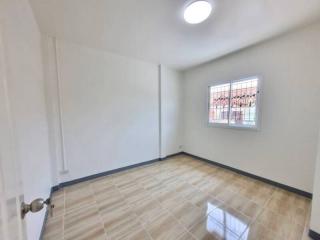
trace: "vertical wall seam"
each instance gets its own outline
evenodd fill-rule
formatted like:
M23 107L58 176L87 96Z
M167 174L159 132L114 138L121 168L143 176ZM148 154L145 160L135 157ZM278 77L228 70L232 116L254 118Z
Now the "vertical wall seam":
M162 94L161 87L161 70L162 68L161 63L158 67L158 99L159 105L158 103L159 111L158 110L159 118L159 157L161 160L162 156L162 108L162 102L161 104L162 99L161 94Z
M50 86L51 80L49 67L50 65L50 47L51 47L50 43L53 44L55 43L50 40L54 39L48 35L44 34L42 36L43 45L42 43L43 49L43 54L42 52L43 60L44 82L45 95L46 107L46 113L48 125L48 135L49 143L50 157L51 169L52 179L52 183L57 184L60 180L58 174L57 159L58 155L60 155L57 149L56 132L53 130L55 125L54 126L55 120L52 120L50 115L53 115L53 107L52 100L53 96L52 91ZM54 50L54 45L52 45L51 50ZM55 63L55 55L53 55Z
M56 68L56 73L57 79L56 77L57 91L58 111L60 139L61 139L60 144L61 150L62 168L59 173L67 173L68 171L68 165L66 157L65 147L64 130L63 122L62 103L61 84L61 75L59 57L60 57L59 52L59 47L57 39L55 37L53 38L54 42L54 48Z

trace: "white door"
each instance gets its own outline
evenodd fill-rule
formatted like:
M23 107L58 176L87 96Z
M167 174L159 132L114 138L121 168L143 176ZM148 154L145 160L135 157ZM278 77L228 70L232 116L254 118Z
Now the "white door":
M17 153L15 145L14 130L10 112L10 105L7 88L6 68L5 55L3 40L2 27L0 22L0 239L7 240L26 239L24 222L20 219L20 207L23 197L22 182L20 178L20 174L19 165L17 161Z

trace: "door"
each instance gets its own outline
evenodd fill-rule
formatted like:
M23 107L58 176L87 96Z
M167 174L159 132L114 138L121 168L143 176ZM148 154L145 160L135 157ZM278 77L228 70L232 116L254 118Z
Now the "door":
M19 240L26 239L24 222L20 219L20 207L24 197L23 194L22 182L20 176L19 163L18 165L15 143L13 123L11 119L10 104L8 94L6 72L5 52L3 40L3 33L0 21L0 239L9 240Z

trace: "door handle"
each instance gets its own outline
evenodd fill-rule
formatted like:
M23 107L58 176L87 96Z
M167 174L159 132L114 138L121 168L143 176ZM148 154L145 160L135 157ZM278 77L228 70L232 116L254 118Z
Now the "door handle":
M25 216L28 212L32 212L33 213L41 211L44 207L45 205L47 206L47 210L51 217L52 217L53 213L52 213L54 206L51 202L51 200L49 197L47 200L41 199L43 198L39 198L34 200L29 204L25 204L27 203L22 202L21 207L21 217L23 220Z

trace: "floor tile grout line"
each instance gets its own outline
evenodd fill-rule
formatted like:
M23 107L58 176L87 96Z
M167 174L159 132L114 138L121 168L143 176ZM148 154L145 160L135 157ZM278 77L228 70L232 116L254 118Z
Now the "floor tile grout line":
M304 228L304 227L307 222L307 218L305 218L305 222L302 226L301 224L296 222L289 217L281 213L276 212L274 209L269 209L265 207L265 209L271 212L287 219L291 222L303 228ZM289 191L284 190L280 188L274 187L274 194L277 191L286 192L286 193ZM297 195L297 194L289 192L292 195ZM298 196L301 197L304 199L308 199L302 196ZM310 206L309 204L308 209L311 208L311 204Z
M65 222L66 206L66 191L67 190L63 189L64 201L63 213L62 218L62 236L63 240L65 240Z
M181 226L188 232L188 231L181 223L171 212L171 211L164 207L158 199L155 199L155 201L157 201L164 210L176 220L179 224ZM151 235L147 229L145 229L148 234L150 235L151 239L153 239ZM184 232L182 234L181 232L181 236L180 234L177 239L181 238L183 236ZM161 180L155 179L158 181L160 181L160 184L163 184Z
M172 217L176 220L181 227L188 233L192 235L194 238L194 236L184 225L170 210L167 210L167 211L171 216ZM179 235L177 239L181 238L185 232L184 232L180 235ZM195 238L197 239L196 236Z
M185 229L187 233L188 233L193 237L196 239L199 239L191 233L189 229L193 229L191 228L194 226L205 219L209 214L218 208L218 206L208 213L206 213L206 216L205 216L201 219L193 224L191 226L188 230L184 225L173 213L173 212L167 209L167 210L172 217ZM182 183L186 183L188 184L192 187L193 187L197 188L194 185L187 181L183 180L178 180L182 182ZM194 206L194 207L199 208L199 207L190 202L191 201L187 199L183 199L186 200L182 203L187 202L188 202ZM179 235L179 238L182 237L183 234L182 233L180 237ZM203 193L206 195L209 195L205 193ZM197 190L199 190L198 188Z
M212 197L217 200L223 204L225 204L230 208L236 211L249 218L251 218L252 217L248 216L245 214L230 206L228 206L228 204L216 198L217 197L212 194L209 194L201 189L195 186L189 182L186 183L190 184L193 188L194 187L201 192L206 195ZM194 226L200 222L205 218L211 215L209 214L216 210L216 209L220 207L218 205L217 207L213 209L213 210L206 214L206 216L202 219L195 223L190 227L190 229ZM240 236L227 227L228 229L236 235L240 237L239 238L243 235L247 228L245 229L243 233L240 234ZM239 194L239 192L234 192L236 191L228 190L236 194ZM255 220L251 219L249 224L248 226ZM234 175L234 177L229 177L231 178L226 180L228 181L235 177ZM222 225L223 224L215 220L218 223ZM218 187L221 183L217 185ZM208 175L209 177L212 173L209 175ZM190 231L191 235L193 235ZM251 201L250 199L247 200ZM204 178L203 177L199 177L202 178ZM207 176L203 176L205 177Z
M309 204L308 209L306 216L306 219L310 218L311 218L311 204L310 206ZM307 220L306 220L304 226L304 231L305 229L308 233L309 231L309 225L308 227L309 224Z
M271 200L276 190L277 189L273 187L272 190L273 188L273 190L270 196L265 202L261 208L261 209L256 216L250 223L245 230L241 235L239 238L240 240L241 238L248 228L254 223L255 223L260 216L264 211Z
M196 187L198 189L196 190L198 190L206 195L213 197L215 200L216 198L216 196L214 196L211 194L209 194L201 189ZM250 224L249 222L248 226L253 223L259 214L259 212L256 217L250 220ZM250 218L250 217L243 213L242 213L230 206L227 206L238 212L244 215L245 216ZM243 235L247 228L246 228L243 233L241 233L240 237L239 235L235 233L235 235L239 236L240 239L242 235ZM241 194L238 192L236 192L232 190L228 190L236 194ZM214 210L218 208L217 206L216 208L206 215L207 216L211 214ZM227 181L232 180L235 176L228 178ZM198 223L198 222L194 224L193 224L191 228L190 229ZM191 184L189 182L187 182L194 187L195 187L193 184ZM218 200L224 204L227 204L222 201ZM205 176L201 176L200 178L207 177ZM230 231L234 233L231 229L228 228ZM208 175L209 177L212 173ZM250 201L251 201L251 199L247 199ZM261 210L262 212L263 208L263 206ZM201 218L201 220L199 222L203 220ZM222 183L218 184L219 185ZM198 167L200 167L199 165ZM220 224L222 224L221 222Z
M216 210L220 206L217 206L208 213L206 213L206 214L203 218L191 225L192 226L188 229L181 223L179 219L177 219L171 211L169 211L172 216L178 221L179 224L183 226L188 233L196 239L198 239L197 237L193 235L190 231L194 226L202 221L207 218L210 214L211 213ZM181 180L183 181L190 185L190 186L195 188L202 193L208 196L209 196L213 197L209 194L208 194L197 187L193 184L188 181ZM202 166L198 165L200 166L195 167L195 168L199 168ZM196 208L197 206L192 203L190 204L194 205ZM185 200L190 203L188 199ZM202 178L203 178L203 176L199 177ZM215 196L214 199L216 199ZM181 234L180 238L182 236ZM192 168L194 169L194 167Z
M100 223L108 240L110 240L106 229L105 229L103 220L99 210L99 205L96 198L96 195L92 186L93 183L91 183L93 182L89 183L89 187L93 195L93 198L96 206L95 207L97 208L98 216L99 220L100 218Z
M143 223L139 220L138 221L138 222L143 230L145 231L150 238L152 240L153 240L153 238L147 229L145 228ZM121 191L117 185L116 184L112 184L117 188L117 191L122 195L123 195ZM136 183L140 186L138 187L142 187L144 190L143 186L140 185L142 184ZM129 205L129 204L125 199L126 204ZM139 216L136 217L139 219ZM134 181L136 182L136 178ZM132 207L130 206L129 206L130 208ZM123 197L125 198L124 195Z
M208 213L206 213L206 216L193 224L192 225L189 229L186 230L196 239L199 239L195 236L194 235L190 230L199 223L208 217L210 213L214 211L218 208L220 207L217 207L215 208L211 211Z
M164 205L160 203L158 199L155 199L155 201L157 201L172 218L173 216L173 219L177 221L180 227L181 226L184 230L184 232L183 232L179 235L177 239L181 238L184 235L182 234L188 233L192 235L190 236L193 236L194 238L194 236L182 223L179 219L175 217L175 216L170 210L163 206ZM160 181L162 180L157 180L162 184L164 184ZM148 233L149 235L149 232L146 228L146 230ZM178 181L181 181L183 183L185 182L180 180ZM153 239L152 236L151 239Z

